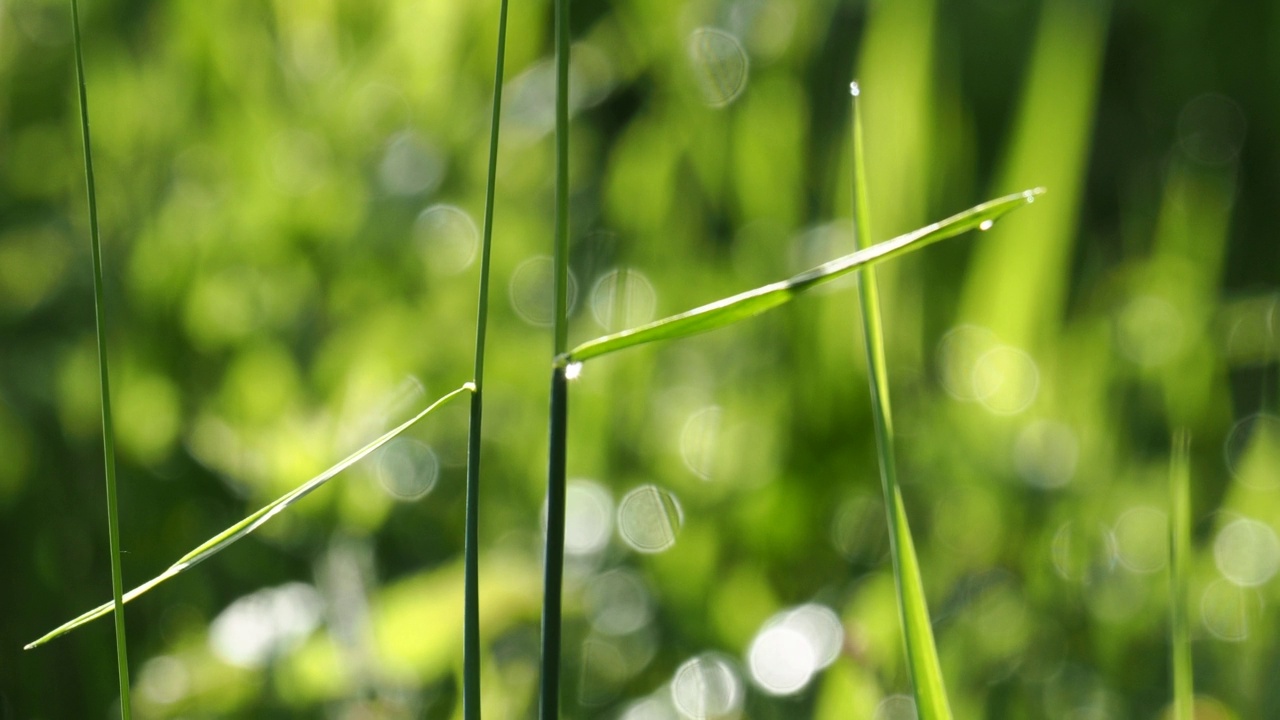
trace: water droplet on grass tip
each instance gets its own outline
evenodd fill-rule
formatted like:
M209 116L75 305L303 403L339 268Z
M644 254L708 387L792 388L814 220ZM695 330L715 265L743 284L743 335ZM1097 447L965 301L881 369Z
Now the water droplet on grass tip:
M573 362L566 366L565 371L565 378L568 380L573 380L577 378L581 375L583 363L579 362Z
M981 222L979 226L979 231L986 231L991 229L994 225L994 221L989 219Z
M635 550L645 553L656 553L664 551L673 546L683 521L683 516L678 502L672 494L654 485L642 485L625 495L618 507L618 521L619 531L625 542Z
M850 92L851 96L856 97L860 96L860 87L858 81L854 81L850 83Z

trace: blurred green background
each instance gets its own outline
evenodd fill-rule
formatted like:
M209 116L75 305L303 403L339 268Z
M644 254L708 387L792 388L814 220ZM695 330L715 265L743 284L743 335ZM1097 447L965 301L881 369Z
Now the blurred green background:
M573 343L754 287L850 251L848 81L863 87L874 236L882 240L1000 194L1043 184L1051 193L982 235L950 241L880 269L902 477L954 710L959 718L1159 719L1168 704L1167 468L1171 427L1193 432L1193 646L1203 718L1280 718L1280 540L1280 251L1273 212L1280 187L1280 4L1077 0L937 2L929 0L621 0L574 7L572 174ZM142 583L202 541L469 379L498 2L151 2L87 0L82 9L105 255L126 585ZM564 715L576 718L911 718L854 294L847 283L740 326L591 363L572 389ZM128 606L127 621L138 717L450 718L459 715L465 402L455 404L219 557ZM0 718L106 718L118 713L111 624L103 621L27 654L20 646L110 596L88 237L67 3L60 0L0 0L0 700ZM550 2L512 2L495 227L481 531L485 717L533 718L541 587L540 508L544 496L552 206Z

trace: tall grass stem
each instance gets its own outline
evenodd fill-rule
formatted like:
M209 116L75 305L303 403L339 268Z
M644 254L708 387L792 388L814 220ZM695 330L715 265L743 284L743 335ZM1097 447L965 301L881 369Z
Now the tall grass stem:
M81 34L77 0L71 0L73 35L84 159L92 255L97 344L99 365L109 544L115 627L117 665L122 719L128 720L132 717L126 634L123 609L123 587L119 533L119 514L115 454L106 339L106 323L102 256L92 155L89 116Z
M495 199L508 9L508 0L501 0L500 4L485 203L478 298L473 378L474 390L471 397L469 421L464 549L464 649L463 712L464 720L480 720L481 716L481 653L479 609L479 511L484 361L487 331L492 234Z
M566 466L567 382L563 365L556 361L553 368L551 391L548 477L541 660L540 720L557 720L559 715L559 686L561 655L561 601L563 574ZM553 261L554 269L554 356L560 358L567 348L569 233L569 73L570 47L569 0L555 0L555 56L556 78L555 121L555 228Z
M1184 428L1174 433L1170 475L1170 575L1172 667L1174 720L1193 720L1194 712L1193 677L1190 641L1189 594L1190 522L1190 435Z
M894 450L894 433L890 404L882 322L873 267L858 269L859 288L876 439L890 532L891 550L908 662L918 711L922 720L950 720L951 715L936 650L917 559L897 478ZM852 152L854 237L857 248L869 247L870 225L858 85L852 86Z

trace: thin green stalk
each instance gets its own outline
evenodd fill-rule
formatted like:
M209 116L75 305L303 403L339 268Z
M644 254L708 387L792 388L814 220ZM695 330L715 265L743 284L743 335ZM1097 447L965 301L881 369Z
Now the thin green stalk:
M922 720L950 720L951 715L932 631L916 554L897 478L894 451L894 433L891 415L882 323L873 267L858 270L860 298L878 455L890 531L891 546L901 621L903 626L907 657L918 711ZM865 248L869 242L869 216L858 87L855 82L852 87L853 194L854 237L856 247Z
M463 715L465 720L479 720L481 716L480 688L481 684L478 569L479 541L478 534L482 420L482 396L489 293L490 265L505 54L508 1L502 0L500 4L486 194L484 213L473 378L474 389L470 405L466 498L466 521L464 545L464 650Z
M121 700L121 715L124 720L130 720L132 716L123 605L123 587L119 533L119 514L113 428L106 342L106 325L102 257L91 146L87 95L77 0L71 0L73 34L87 193L92 252L97 344L99 360L109 544L114 608L117 666Z
M1172 663L1174 720L1194 720L1193 678L1190 642L1189 593L1190 524L1190 472L1189 465L1190 437L1186 429L1175 431L1170 476L1171 515L1170 520L1170 574Z
M540 704L539 713L540 720L559 720L559 684L561 652L561 600L563 573L565 509L565 473L567 406L567 382L563 365L557 361L553 370L551 389L549 453L542 631ZM567 307L569 207L568 149L569 139L568 85L569 79L569 0L555 0L555 54L556 76L555 131L556 176L555 183L554 291L554 356L560 358L567 348Z

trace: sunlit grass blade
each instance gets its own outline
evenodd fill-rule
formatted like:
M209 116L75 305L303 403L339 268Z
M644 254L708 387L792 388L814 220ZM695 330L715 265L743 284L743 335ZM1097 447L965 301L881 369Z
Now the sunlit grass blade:
M726 326L784 304L800 293L843 276L857 269L920 249L930 244L994 222L1007 213L1032 202L1044 192L1040 187L989 201L938 222L823 264L787 279L744 292L694 309L631 329L591 340L576 347L563 357L564 362L578 362L645 343L686 337Z
M547 512L544 560L544 596L540 655L541 663L539 702L539 717L543 720L559 720L559 685L561 658L561 626L566 484L567 426L567 390L564 366L557 365L553 370L549 411L550 417ZM553 262L554 292L554 357L560 357L566 350L568 333L569 193L569 120L570 0L555 0L555 58L556 80L555 119L555 226Z
M1190 520L1190 438L1187 430L1178 430L1174 436L1170 475L1170 563L1171 631L1174 720L1194 720L1193 678L1190 642L1189 596Z
M891 546L900 613L909 668L919 716L923 720L948 720L952 717L935 644L918 562L896 474L894 431L890 403L882 323L874 270L866 267L858 269L858 281L878 455L889 523ZM853 206L855 246L864 247L869 236L869 215L858 86L852 85ZM1028 202L1034 194L1023 199Z
M492 237L505 54L508 0L500 2L486 190L478 297L473 379L474 388L470 406L466 492L466 514L464 540L464 609L463 720L479 720L481 716L480 683L479 570L479 505L484 361L486 345Z
M73 38L85 171L92 254L95 318L99 367L110 562L113 598L106 608L115 610L116 657L122 719L128 720L132 717L126 634L123 610L124 599L119 532L119 516L117 484L106 338L106 326L102 253L97 208L82 41L77 0L71 0Z
M456 396L474 390L473 383L468 383L447 394L409 420L384 434L311 479L218 534L187 553L160 575L124 594L119 604L130 602L165 581L206 560L251 533L341 472L403 433ZM25 649L32 649L112 612L116 606L116 602L108 602L66 623L26 646Z

